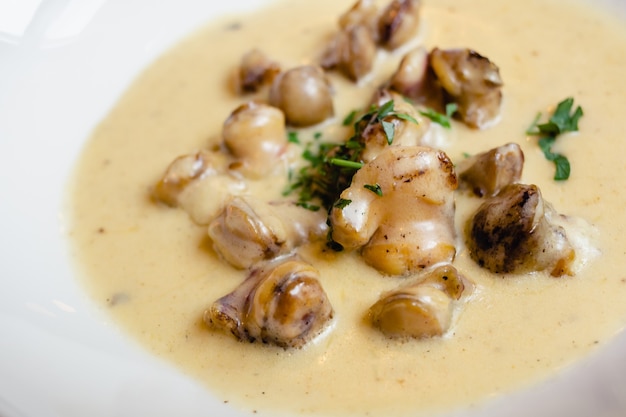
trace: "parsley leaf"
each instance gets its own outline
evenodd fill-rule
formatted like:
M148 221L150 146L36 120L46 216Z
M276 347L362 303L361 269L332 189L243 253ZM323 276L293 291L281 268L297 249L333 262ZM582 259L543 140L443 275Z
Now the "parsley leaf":
M288 142L296 144L300 144L300 141L297 132L291 131L289 132L288 133Z
M344 119L342 123L343 126L348 126L352 124L353 123L358 111L356 110L352 110Z
M543 114L538 113L535 119L527 131L527 134L532 135L539 135L543 134L553 136L568 132L578 131L578 121L583 115L583 109L578 105L572 114L572 108L574 103L574 99L570 97L560 102L553 113L548 122L541 124L537 123Z
M387 141L388 144L391 145L393 141L395 133L395 128L393 123L392 122L388 122L383 120L381 122Z
M365 188L373 192L379 196L383 196L383 192L381 186L378 184L373 184L375 185L369 184L365 184L364 187Z
M424 116L446 128L451 128L451 124L450 120L452 116L458 109L458 105L455 103L448 103L446 106L446 115L442 114L430 108L425 109L427 110L420 111L420 114Z
M562 133L578 131L578 123L583 114L583 109L579 106L572 112L574 99L570 97L560 102L551 116L548 122L539 124L542 114L538 113L526 133L533 136L542 136L538 141L538 145L543 152L545 158L555 164L555 171L554 180L560 181L569 179L571 169L569 161L565 155L552 152L552 147L556 141L557 137Z
M351 201L353 200L340 198L334 205L334 207L341 209L345 208L347 206L351 203L353 202Z

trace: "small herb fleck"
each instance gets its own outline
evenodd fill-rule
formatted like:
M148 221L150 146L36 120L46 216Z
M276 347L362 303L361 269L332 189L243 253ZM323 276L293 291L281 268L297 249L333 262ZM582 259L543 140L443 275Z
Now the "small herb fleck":
M351 203L353 202L351 201L353 200L340 198L334 205L334 207L341 209L342 209L346 207Z
M381 186L378 184L373 184L375 185L369 184L365 184L364 187L365 188L373 192L379 196L383 196L383 192Z
M420 114L424 116L446 128L451 128L451 118L454 113L458 110L458 105L455 103L447 103L445 110L446 114L442 114L434 110L429 108L420 112Z
M358 112L357 110L352 110L344 119L342 123L343 126L348 126L352 124L353 124L355 118Z
M289 132L288 133L288 142L296 144L300 144L300 141L297 132L291 131Z
M387 139L387 142L390 146L393 142L393 141L395 134L395 128L393 123L392 122L388 122L383 120L381 123L382 124L383 130Z

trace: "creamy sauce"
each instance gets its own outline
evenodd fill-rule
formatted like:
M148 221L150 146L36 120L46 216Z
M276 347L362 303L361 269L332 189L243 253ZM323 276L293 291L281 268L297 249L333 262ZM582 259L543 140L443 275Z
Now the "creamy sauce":
M312 60L336 27L336 18L352 1L321 0L315 2L289 1L253 15L221 21L193 35L148 68L96 129L79 162L72 187L73 228L72 237L83 281L98 304L107 309L119 324L155 354L179 365L184 372L202 381L220 398L244 409L332 415L413 415L464 407L541 380L611 339L626 324L626 219L622 175L626 170L626 142L622 136L625 105L626 32L621 24L583 4L560 1L435 0L424 2L421 41L428 47L472 47L498 64L505 83L503 117L498 125L477 133L455 123L445 149L453 160L509 142L519 142L527 158L522 181L540 185L544 196L560 212L584 219L597 228L600 257L586 265L578 276L555 279L541 274L518 277L495 276L480 270L462 247L454 264L478 286L470 300L461 308L452 331L443 338L403 343L386 339L364 322L364 313L382 291L396 287L402 279L382 277L355 255L319 254L314 247L303 251L306 258L314 261L336 313L332 329L301 351L238 342L231 336L208 330L201 320L203 311L216 299L231 291L246 275L217 259L206 236L206 228L195 225L184 211L153 204L148 197L150 189L173 158L219 142L222 122L243 99L234 95L227 83L228 75L245 51L257 46L286 67ZM536 113L571 95L585 110L578 133L560 139L556 149L569 157L572 167L572 178L560 184L551 180L554 166L545 160L534 139L523 135ZM377 63L378 76L361 83L359 90L334 74L336 118L329 125L340 125L344 114L366 102L374 88L391 74L401 56L398 52ZM473 200L459 195L457 222L459 230ZM326 140L333 137L334 128L326 126Z

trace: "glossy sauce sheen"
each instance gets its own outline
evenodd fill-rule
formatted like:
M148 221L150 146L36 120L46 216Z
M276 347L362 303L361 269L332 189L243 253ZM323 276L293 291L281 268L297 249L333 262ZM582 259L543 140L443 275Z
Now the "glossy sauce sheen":
M626 167L623 112L626 87L622 77L626 66L626 32L621 24L587 6L570 1L429 0L423 6L421 41L428 48L471 47L498 64L504 81L504 104L501 123L485 131L472 131L455 122L444 150L455 160L512 141L520 143L527 157L522 182L538 184L558 212L582 218L597 227L600 256L575 277L553 278L540 274L517 277L495 276L478 269L462 246L454 265L477 285L473 296L460 309L453 328L445 337L404 343L386 339L368 325L363 316L382 291L396 287L402 279L382 277L355 255L319 254L314 247L301 252L319 268L323 285L336 312L332 329L302 351L237 342L232 336L208 330L201 320L203 311L216 299L231 291L246 275L217 259L206 236L206 228L194 225L184 211L154 204L149 198L150 190L173 158L219 142L222 122L244 99L233 94L227 80L243 53L256 46L287 68L313 59L336 28L337 16L351 5L349 1L284 2L259 13L222 20L194 34L147 69L96 129L79 162L71 192L75 253L83 281L97 303L109 312L119 324L155 354L178 365L185 372L205 383L219 398L245 410L326 415L414 415L463 407L544 379L611 339L626 324L626 196L623 178ZM545 160L535 141L523 133L538 111L544 111L570 95L585 109L579 133L560 138L555 149L569 156L573 174L567 182L552 182L554 166ZM358 88L334 74L336 118L323 127L326 141L343 134L340 120L353 109L364 106L375 86L392 74L401 53L385 55L386 62L378 61L378 76L365 80ZM459 230L476 199L457 197L457 226ZM280 194L281 183L269 191Z

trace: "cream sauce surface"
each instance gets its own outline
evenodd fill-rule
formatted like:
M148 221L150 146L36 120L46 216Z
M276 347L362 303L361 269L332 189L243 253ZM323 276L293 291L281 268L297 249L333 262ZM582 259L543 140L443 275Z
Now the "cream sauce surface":
M139 77L95 131L79 161L71 189L73 225L71 235L83 282L98 304L153 353L180 366L184 372L201 381L220 398L244 409L290 414L359 415L418 415L464 407L544 379L611 339L626 324L626 195L621 174L626 171L626 142L623 137L626 55L626 31L623 24L586 4L559 0L512 2L492 0L433 0L424 2L420 40L426 47L471 47L497 64L505 83L502 121L485 131L472 131L455 122L444 149L453 160L513 141L521 145L527 158L522 181L540 185L544 197L561 213L583 218L598 229L597 245L602 254L574 277L553 278L540 274L521 276L496 276L479 269L461 246L454 265L477 285L473 296L461 309L452 330L445 337L404 343L386 339L365 322L364 313L383 291L397 286L402 279L382 277L354 254L320 254L314 246L302 251L320 269L322 283L336 312L333 327L304 350L291 350L238 342L232 336L209 330L202 322L202 313L214 300L233 290L246 275L217 259L204 228L193 224L186 212L154 204L149 197L151 188L174 157L219 143L222 123L233 109L245 100L232 92L227 79L243 53L256 46L287 67L313 60L336 28L337 16L351 5L351 0L286 1L249 16L221 20L194 34L158 60ZM545 160L534 139L523 133L537 113L571 95L585 110L578 133L559 139L556 149L569 157L573 174L567 182L553 182L553 165ZM336 117L323 126L325 140L340 135L343 116L366 103L375 87L389 77L403 53L387 54L377 62L376 74L356 87L333 73ZM457 227L459 231L475 199L458 195Z

